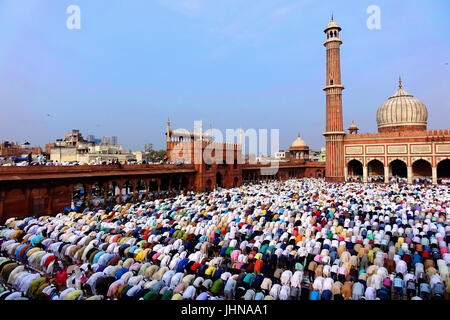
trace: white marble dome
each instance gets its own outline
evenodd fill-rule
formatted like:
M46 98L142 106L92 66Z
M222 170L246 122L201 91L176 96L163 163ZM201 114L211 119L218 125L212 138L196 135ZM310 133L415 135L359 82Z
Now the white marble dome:
M378 108L376 116L378 129L386 129L390 127L413 126L423 126L426 131L428 113L427 108L423 102L408 93L403 89L400 80L399 90Z

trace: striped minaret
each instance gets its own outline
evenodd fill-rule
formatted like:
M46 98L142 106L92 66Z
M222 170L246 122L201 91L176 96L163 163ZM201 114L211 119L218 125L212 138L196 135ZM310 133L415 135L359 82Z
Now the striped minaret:
M339 37L341 29L337 23L332 19L324 31L327 37L324 45L326 48L326 85L323 89L326 94L326 130L323 134L326 140L326 171L325 173L326 181L335 182L344 182L344 138L346 133L343 129L342 100L342 91L344 88L341 83L340 60L340 46L342 42Z

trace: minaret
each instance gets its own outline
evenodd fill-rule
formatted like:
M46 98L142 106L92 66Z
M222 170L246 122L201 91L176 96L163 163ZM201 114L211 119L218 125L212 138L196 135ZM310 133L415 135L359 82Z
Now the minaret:
M326 130L323 134L326 140L326 181L335 182L344 182L344 137L346 133L343 129L342 100L342 91L344 88L341 83L340 60L340 46L342 42L339 37L341 29L337 23L332 19L324 31L327 38L323 45L326 47L326 85L323 89L326 94Z
M170 138L170 121L169 116L166 124L166 141L169 142Z

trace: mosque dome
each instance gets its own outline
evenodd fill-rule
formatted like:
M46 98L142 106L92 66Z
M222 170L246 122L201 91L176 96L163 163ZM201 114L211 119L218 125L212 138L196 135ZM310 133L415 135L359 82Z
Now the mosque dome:
M353 120L352 122L348 129L350 134L357 133L359 129L358 128L354 122Z
M354 122L353 120L349 128L350 129L358 129L355 123Z
M338 29L339 31L343 30L341 28L336 21L335 22L332 14L331 20L328 24L324 31L326 33L328 30L333 29Z
M332 28L336 28L341 29L337 22L336 22L332 20L332 21L329 22L326 28L326 30Z
M296 140L292 143L291 148L308 147L306 142L299 136L298 136Z
M399 81L399 88L396 93L392 96L378 108L376 117L379 132L400 131L422 130L426 130L427 126L428 112L425 104L418 99L406 92L402 87L401 78Z

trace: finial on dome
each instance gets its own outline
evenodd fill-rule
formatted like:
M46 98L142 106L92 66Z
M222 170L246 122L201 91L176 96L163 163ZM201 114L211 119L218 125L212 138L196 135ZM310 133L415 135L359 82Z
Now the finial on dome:
M399 77L399 87L401 90L402 86L402 80L400 75Z
M333 12L331 16L331 21L334 21L334 17Z

